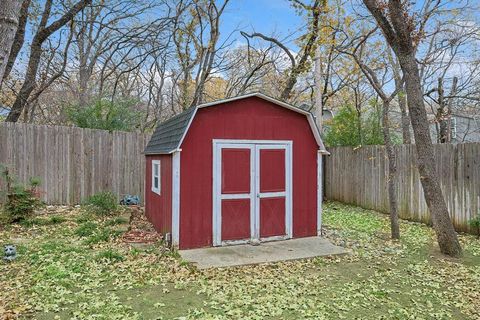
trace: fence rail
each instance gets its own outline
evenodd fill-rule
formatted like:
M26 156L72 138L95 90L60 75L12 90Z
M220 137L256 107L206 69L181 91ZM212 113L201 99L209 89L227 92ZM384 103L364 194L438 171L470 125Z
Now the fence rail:
M40 187L43 200L49 204L78 204L86 197L103 190L108 190L120 195L125 194L139 194L143 200L144 188L144 175L145 167L142 152L149 138L146 134L126 132L112 132L72 127L4 123L0 123L0 164L8 166L19 182L26 182L32 177L39 177L41 181ZM0 181L0 190L4 190L6 184Z
M388 162L384 146L367 146L356 149L351 147L338 147L330 148L331 156L327 157L325 165L325 195L329 199L357 205L366 208L389 213L387 181ZM440 182L448 207L451 217L456 229L460 231L470 231L468 221L480 214L480 143L468 143L464 144L434 144L435 163ZM400 217L409 220L430 223L430 217L424 197L419 175L416 165L415 145L400 145L395 147L398 172L398 189L397 193Z

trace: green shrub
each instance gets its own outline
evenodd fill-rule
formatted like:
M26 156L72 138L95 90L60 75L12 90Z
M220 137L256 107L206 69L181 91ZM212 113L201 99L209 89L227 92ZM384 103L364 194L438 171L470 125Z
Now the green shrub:
M376 107L372 102L372 105L360 114L357 111L354 107L348 105L341 107L335 117L325 122L324 125L325 129L324 140L327 146L350 146L373 145L384 145L382 122L382 111L380 107ZM394 143L400 142L398 137L394 132L391 136Z
M477 238L480 239L480 215L477 216L477 217L470 220L469 223L471 227L475 230L477 234Z
M104 191L91 196L84 201L84 206L87 212L91 212L100 215L110 215L114 213L118 210L119 205L118 204L118 200L117 196L112 193L113 192Z
M124 256L117 251L111 249L107 249L100 252L97 256L97 260L107 260L111 262L120 262L125 260Z
M37 187L40 183L39 178L31 178L28 186L16 183L15 182L7 167L2 170L2 175L6 182L6 202L3 209L4 220L9 223L19 222L31 216L35 210L43 206L45 204L39 199Z
M90 222L86 222L82 224L75 230L74 234L80 237L85 237L90 236L93 234L94 234L98 227L96 223Z
M114 101L103 99L101 99L87 105L73 105L66 108L69 120L75 125L82 128L100 129L112 131L116 130L127 131L132 131L141 125L144 114L136 109L137 101L133 100L118 100Z

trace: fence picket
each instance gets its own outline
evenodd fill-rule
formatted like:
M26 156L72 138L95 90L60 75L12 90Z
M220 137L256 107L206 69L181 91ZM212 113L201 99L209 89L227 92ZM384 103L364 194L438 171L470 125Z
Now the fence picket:
M143 200L144 192L144 176L145 166L142 152L151 135L146 134L123 132L112 132L72 127L35 125L25 124L0 123L0 164L7 166L15 176L20 183L27 183L31 177L38 177L41 181L42 200L49 204L78 204L86 197L96 192L104 190L112 191L120 196L126 194L138 194ZM4 182L0 180L0 190L4 190ZM5 201L0 196L0 202Z
M366 146L358 149L350 147L334 147L329 149L331 155L326 157L325 166L326 173L325 194L326 198L388 213L387 170L387 160L383 146ZM480 143L470 143L466 144L434 144L436 167L441 185L455 228L460 231L470 231L468 221L480 214ZM427 223L431 220L424 197L416 162L415 146L411 145L396 146L398 176L397 180L399 212L401 218Z

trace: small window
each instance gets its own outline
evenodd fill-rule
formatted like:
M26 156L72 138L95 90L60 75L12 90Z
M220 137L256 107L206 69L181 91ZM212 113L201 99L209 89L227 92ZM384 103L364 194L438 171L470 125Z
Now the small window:
M158 160L153 160L152 163L152 191L160 195L161 186L160 179L160 169L161 171L160 161Z

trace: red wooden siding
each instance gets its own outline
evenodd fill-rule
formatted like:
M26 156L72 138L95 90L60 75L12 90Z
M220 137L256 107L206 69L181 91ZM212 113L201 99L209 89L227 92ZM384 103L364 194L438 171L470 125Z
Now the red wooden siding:
M151 156L146 156L145 201L145 212L147 217L152 223L158 231L164 235L168 232L172 232L172 155L153 155ZM152 191L152 160L160 160L160 174L161 188L160 195Z
M215 106L199 109L182 144L180 184L180 249L208 246L212 245L212 165L213 161L212 144L213 139L286 140L293 140L293 237L316 236L317 212L317 152L318 148L306 116L256 97L251 97ZM277 230L265 230L266 234ZM240 235L229 235L235 237Z

